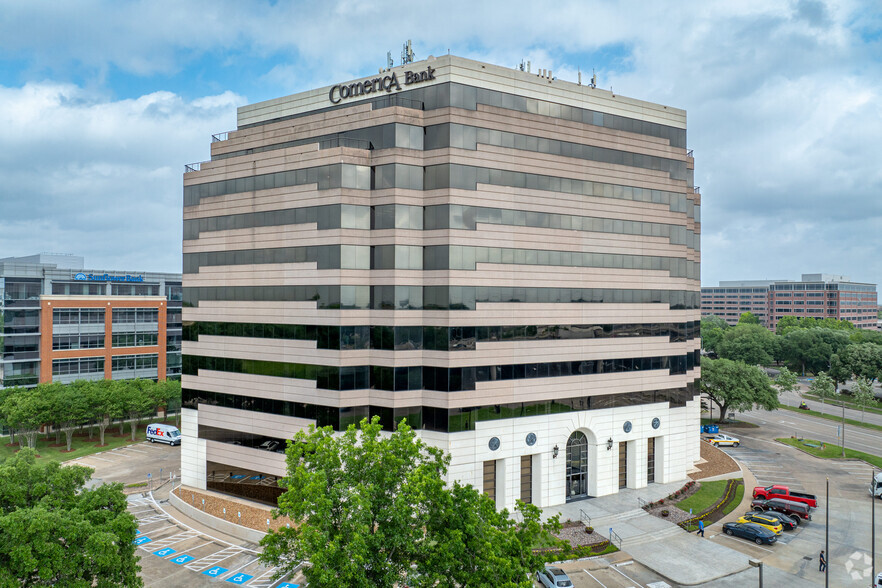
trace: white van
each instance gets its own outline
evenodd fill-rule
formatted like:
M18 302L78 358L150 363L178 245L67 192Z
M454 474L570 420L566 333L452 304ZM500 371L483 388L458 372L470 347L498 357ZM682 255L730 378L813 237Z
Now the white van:
M152 443L157 442L163 442L172 445L180 445L181 441L181 434L178 428L174 426L163 424L148 424L146 431L146 438Z

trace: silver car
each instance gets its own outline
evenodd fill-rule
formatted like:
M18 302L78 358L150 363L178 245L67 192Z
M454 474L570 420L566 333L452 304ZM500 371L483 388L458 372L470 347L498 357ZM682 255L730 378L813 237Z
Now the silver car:
M553 567L548 567L536 573L538 581L544 586L548 588L563 587L572 587L573 583L565 572L559 568Z

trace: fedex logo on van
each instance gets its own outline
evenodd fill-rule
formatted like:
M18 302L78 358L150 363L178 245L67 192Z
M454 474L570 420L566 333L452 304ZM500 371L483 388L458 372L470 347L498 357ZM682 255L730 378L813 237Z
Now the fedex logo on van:
M148 427L147 430L147 434L159 436L163 436L165 432L157 427Z

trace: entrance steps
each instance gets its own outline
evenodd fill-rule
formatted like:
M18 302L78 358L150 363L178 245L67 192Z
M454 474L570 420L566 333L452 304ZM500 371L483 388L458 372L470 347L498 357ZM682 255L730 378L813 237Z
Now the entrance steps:
M644 516L650 516L642 509L635 509L599 517L592 517L591 521L591 525L599 529L604 529L617 524L615 523L620 523Z
M643 544L649 542L663 541L668 538L682 535L686 532L679 526L669 523L670 527L656 531L622 539L622 550L627 551L629 547Z

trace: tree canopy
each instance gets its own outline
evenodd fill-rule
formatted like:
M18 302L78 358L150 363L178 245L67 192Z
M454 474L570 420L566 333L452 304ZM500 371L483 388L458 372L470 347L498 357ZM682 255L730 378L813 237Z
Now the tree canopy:
M720 423L725 418L729 409L747 411L756 406L769 410L774 410L779 406L777 389L773 388L767 374L760 367L726 359L704 359L702 363L701 389L720 409Z
M105 484L91 490L84 488L92 470L81 466L62 466L56 462L37 464L33 451L24 449L0 465L0 587L31 587L56 585L77 588L142 586L134 543L137 521L128 511L121 484Z
M753 365L768 365L773 363L779 343L775 335L767 329L757 324L745 323L740 323L734 327L726 330L723 334L721 339L717 345L717 352L720 357Z
M701 318L700 326L700 334L702 342L702 348L709 352L717 353L717 346L722 338L724 333L729 327L724 318L714 315L708 315Z
M528 505L519 506L522 522L511 521L508 511L497 512L493 500L470 487L456 484L449 488L444 483L448 460L442 451L423 443L404 421L390 434L383 433L377 416L370 422L363 420L358 427L351 425L343 434L335 434L330 427L299 431L287 447L287 477L280 482L287 490L279 499L279 512L301 522L298 526L269 533L263 541L262 560L290 573L303 561L309 562L302 570L311 586L392 586L406 581L409 586L477 586L481 585L530 586L529 574L541 567L542 557L532 553L533 540L547 529L559 528L556 518L542 525L539 521L539 509Z
M790 368L804 375L808 372L817 373L823 370L828 370L833 356L849 345L848 334L843 330L835 330L816 328L810 329L793 329L781 338L781 356Z

